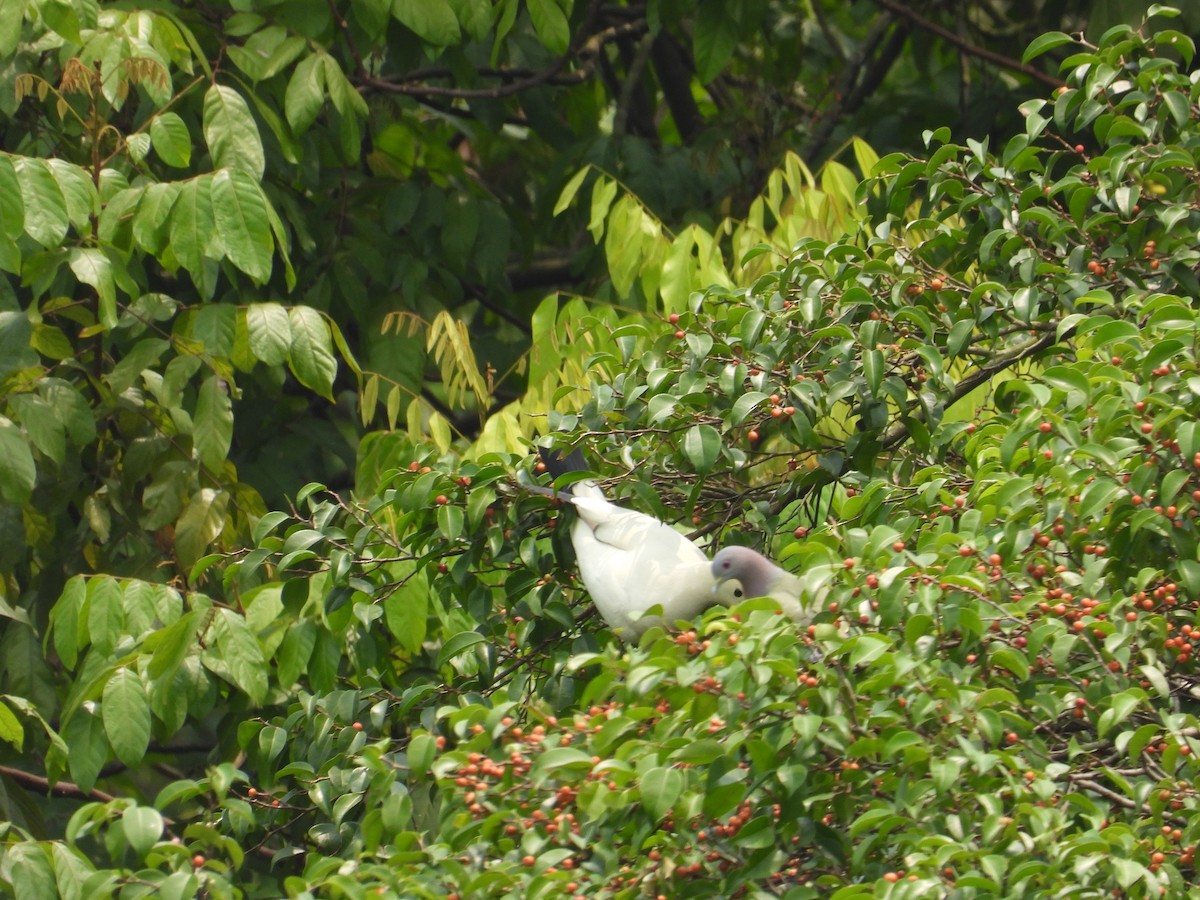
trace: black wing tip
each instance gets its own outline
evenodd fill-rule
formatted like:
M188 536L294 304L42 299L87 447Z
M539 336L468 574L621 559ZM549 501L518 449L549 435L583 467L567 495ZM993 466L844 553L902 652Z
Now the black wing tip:
M581 450L577 447L568 454L564 455L561 450L538 447L538 454L550 475L555 479L567 473L588 470L588 466Z

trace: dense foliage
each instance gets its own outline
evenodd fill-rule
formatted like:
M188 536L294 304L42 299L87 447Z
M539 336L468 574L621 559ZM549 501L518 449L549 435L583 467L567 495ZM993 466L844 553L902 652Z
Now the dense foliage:
M1200 551L1200 380L1197 372L1200 95L1192 41L1163 9L1140 30L1118 25L1089 43L1054 31L1034 40L1021 66L1060 57L1065 87L1020 105L1024 130L994 142L929 130L921 156L848 144L860 175L836 160L814 172L789 153L735 217L677 222L602 157L564 172L540 214L586 225L607 274L600 300L551 296L530 307L528 335L496 333L527 352L524 389L500 405L459 292L498 276L508 256L489 244L519 212L467 183L472 153L445 154L439 176L377 188L381 171L433 152L399 115L356 170L371 91L403 94L388 48L397 35L462 77L475 65L538 65L583 48L591 11L550 3L454 3L359 4L346 22L318 3L226 16L54 2L0 14L0 51L12 58L10 116L32 123L0 156L0 427L0 666L0 889L19 897L363 895L434 896L916 896L1178 895L1195 879ZM538 477L527 444L534 431L584 447L623 500L719 542L754 542L804 578L819 621L801 633L759 600L623 647L589 614L559 522L567 516L513 477ZM282 468L268 444L315 396L340 397L339 367L358 381L364 422L379 404L408 430L371 432L359 443L351 492L311 483L274 512L242 468ZM411 349L403 376L360 368L349 346L382 322L377 289L408 298L388 325ZM723 71L712 4L655 5L666 33L688 22L703 78ZM335 171L347 198L346 219L310 219L297 197L328 192ZM482 414L477 436L455 435L450 408ZM444 376L432 394L418 386L428 362ZM404 249L380 269L388 239L404 233ZM537 91L522 95L523 115L538 116ZM332 30L349 62L320 43Z

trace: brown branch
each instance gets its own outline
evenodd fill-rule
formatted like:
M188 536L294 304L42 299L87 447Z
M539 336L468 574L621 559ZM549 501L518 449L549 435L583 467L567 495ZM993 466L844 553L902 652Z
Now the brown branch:
M361 85L378 91L416 97L442 97L454 99L498 99L516 94L544 84L570 85L583 83L593 75L590 67L582 67L568 76L557 77L569 58L567 54L549 68L520 79L490 88L459 88L419 83L398 83L375 77L360 78Z
M358 80L362 86L383 92L420 97L444 97L456 99L498 99L514 95L545 84L578 84L586 81L594 75L595 64L605 44L622 36L644 32L647 28L646 22L641 20L615 25L591 34L589 32L601 9L601 0L594 0L587 13L579 34L584 35L573 40L565 53L547 68L490 88L458 88L411 81L412 75L398 81L364 75ZM479 70L481 75L489 72L494 76L502 79L511 75L513 70ZM580 62L579 68L566 75L559 75L573 59Z
M1063 86L1063 81L1036 68L994 51L975 45L946 28L910 9L908 4L894 0L874 0L878 5L898 16L904 17L914 25L937 36L968 54L993 63L1003 68L1018 72L1053 87Z
M116 797L94 788L87 792L72 782L58 781L52 784L47 778L7 766L0 765L0 776L9 777L25 788L56 797L96 801L105 803L113 801Z
M1045 326L1033 325L1028 327L1035 329L1043 327L1049 330L1042 337L997 356L990 362L981 366L969 373L957 383L944 404L948 408L999 373L1037 355L1052 346L1060 340L1055 322ZM812 490L817 485L810 485L803 491L788 484L778 491L770 504L770 511L777 513ZM909 426L902 421L892 426L880 439L880 449L884 451L893 449L911 436ZM1069 337L1075 332L1073 328L1064 333L1063 338ZM915 418L920 419L920 410L913 413ZM831 473L829 480L836 480Z
M1036 355L1058 342L1059 338L1054 328L1036 340L999 355L989 362L969 373L956 384L945 405L948 408L1000 372ZM891 450L910 436L909 428L905 423L899 422L886 432L881 440L881 450ZM1068 337L1073 333L1074 329L1070 329L1063 337Z

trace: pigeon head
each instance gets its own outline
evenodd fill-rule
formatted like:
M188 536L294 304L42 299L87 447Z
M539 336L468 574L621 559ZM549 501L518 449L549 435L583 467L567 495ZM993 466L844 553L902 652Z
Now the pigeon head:
M768 595L779 568L757 552L745 546L731 546L721 549L712 560L711 569L714 580L718 587L727 582L739 581L743 597L759 597Z

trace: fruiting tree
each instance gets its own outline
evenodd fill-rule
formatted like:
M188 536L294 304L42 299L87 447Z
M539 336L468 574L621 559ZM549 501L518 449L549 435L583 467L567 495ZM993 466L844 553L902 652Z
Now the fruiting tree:
M620 306L551 299L536 314L531 394L495 417L476 444L436 448L390 432L363 441L354 498L311 485L288 511L257 516L244 549L195 561L187 593L131 577L69 580L50 620L49 645L74 682L57 720L41 722L29 699L0 700L0 738L45 755L47 775L86 796L57 831L27 803L3 827L0 878L17 896L316 894L435 896L928 896L1181 895L1196 878L1197 678L1200 476L1196 160L1200 123L1192 40L1163 27L1167 9L1140 31L1117 27L1092 47L1055 33L1035 41L1026 57L1065 47L1066 90L1024 104L1026 130L995 149L930 132L928 157L858 155L866 174L849 195L788 159L744 221L671 233L606 173L583 170L559 203L565 217L590 185L592 233L603 242ZM821 615L801 632L760 599L623 647L589 615L559 523L569 514L514 485L513 469L533 462L513 446L535 424L558 444L581 443L624 502L686 524L712 542L751 541L803 576ZM213 734L218 744L204 759L189 759L181 742ZM112 755L132 768L107 773Z

